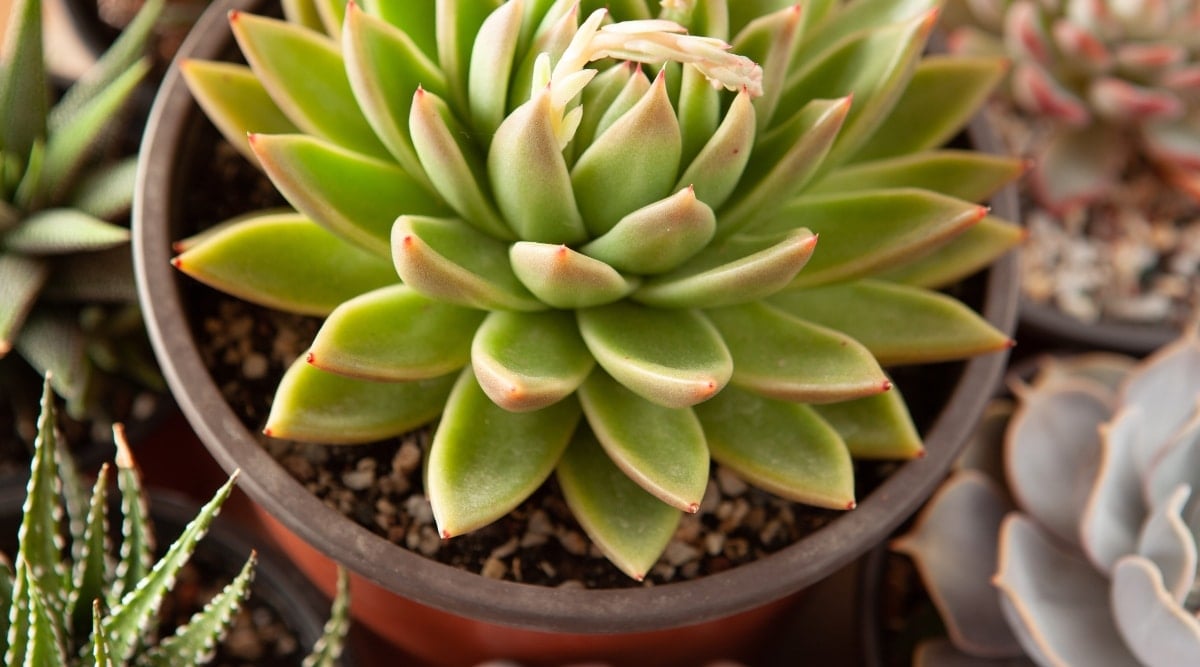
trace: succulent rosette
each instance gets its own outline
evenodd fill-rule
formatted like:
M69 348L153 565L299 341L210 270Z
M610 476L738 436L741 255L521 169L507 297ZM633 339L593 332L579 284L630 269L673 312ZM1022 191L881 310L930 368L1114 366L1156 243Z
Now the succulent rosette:
M1200 199L1200 37L1200 6L1193 0L958 0L948 22L955 26L950 35L951 50L967 54L1007 54L1014 62L1008 85L1004 88L1008 101L1030 116L1046 121L1048 137L1039 135L1031 184L1042 206L1057 212L1101 198L1137 160L1149 160L1169 180Z
M1200 664L1200 583L1197 555L1200 538L1200 505L1193 491L1200 487L1200 342L1194 330L1142 362L1103 353L1047 362L1031 386L1017 386L1019 405L997 404L980 436L969 447L962 466L935 495L912 531L893 545L913 558L948 629L950 640L934 640L918 648L915 665L965 665L1001 664L1178 666Z
M607 2L449 0L430 3L285 3L286 21L233 12L230 24L249 65L188 60L180 66L199 103L225 135L266 173L297 211L253 214L185 241L175 264L190 276L255 303L326 318L309 352L291 367L279 386L264 432L273 437L329 443L369 442L434 423L425 485L440 532L448 538L487 524L511 511L553 474L583 528L618 567L640 579L667 545L682 512L698 509L713 459L760 487L794 500L843 510L855 506L852 458L908 458L921 454L920 436L881 365L945 361L1005 349L1011 341L963 304L934 290L980 270L1019 241L1020 231L977 204L1022 171L1019 160L939 147L957 134L1005 72L1000 59L922 56L941 2Z

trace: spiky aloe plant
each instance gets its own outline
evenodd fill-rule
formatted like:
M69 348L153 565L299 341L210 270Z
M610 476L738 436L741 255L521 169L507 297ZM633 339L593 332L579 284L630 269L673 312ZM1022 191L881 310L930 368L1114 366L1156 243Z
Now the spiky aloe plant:
M620 569L640 579L668 543L682 511L696 511L714 459L764 489L801 502L841 509L855 506L851 458L907 458L921 453L920 439L881 365L941 361L1004 349L1011 341L959 302L930 290L970 275L1010 248L1020 233L976 204L1021 171L1015 160L938 147L957 133L1004 73L1001 60L922 56L940 1L626 2L444 0L433 3L284 3L289 21L233 12L229 21L249 66L188 60L181 69L202 108L231 141L266 173L298 212L252 215L184 242L175 266L201 281L258 304L327 318L308 353L291 367L278 388L265 431L269 436L327 443L357 443L385 438L436 421L425 486L440 530L447 538L482 526L508 513L555 472L567 501L588 534Z
M149 513L140 475L120 427L113 428L117 447L115 476L120 495L121 537L119 556L110 552L109 523L110 466L102 466L89 496L68 453L58 448L55 430L54 399L48 379L44 388L34 455L14 561L0 560L0 652L6 665L192 665L207 662L250 590L257 557L252 553L238 575L173 635L155 643L159 607L232 490L237 474L232 475L155 564L151 562L154 545ZM348 577L342 571L331 617L306 666L333 666L340 654L348 624ZM64 549L64 516L67 530Z
M144 44L161 10L163 0L148 0L129 28L89 72L52 104L44 62L41 0L14 1L4 48L6 59L0 67L0 367L0 392L8 394L8 385L25 372L6 356L14 350L41 375L52 371L56 391L68 401L68 412L75 418L94 417L109 376L124 376L155 390L164 387L149 353L136 301L127 227L107 221L128 215L133 192L135 158L112 159L101 155L113 142L114 120L120 119L122 107L150 66L142 55Z
M1015 61L1005 96L1021 111L1045 123L1049 136L1038 136L1035 154L1037 164L1032 173L1033 191L1046 209L1058 212L1096 200L1110 191L1112 184L1138 160L1150 161L1170 181L1200 200L1200 40L1200 7L1192 0L959 0L950 39L952 50L973 54L1006 54Z

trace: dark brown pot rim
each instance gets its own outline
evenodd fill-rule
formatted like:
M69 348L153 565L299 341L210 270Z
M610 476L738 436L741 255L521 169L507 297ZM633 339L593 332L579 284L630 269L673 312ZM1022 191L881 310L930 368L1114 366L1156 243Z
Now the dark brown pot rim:
M241 488L291 530L322 552L383 587L418 602L480 621L547 631L579 633L641 632L688 625L727 616L776 600L824 578L883 539L935 489L976 422L1005 365L1007 354L997 353L967 361L954 392L926 435L927 457L904 464L857 507L823 529L766 558L719 574L685 582L618 590L568 590L493 580L424 558L382 538L331 509L289 475L251 436L215 387L192 339L171 260L172 194L182 157L179 153L189 115L200 113L175 65L167 75L151 113L143 143L134 209L134 246L139 289L151 337L171 388L197 434L225 470L242 469ZM229 8L250 9L261 5L261 0L220 0L204 15L180 50L181 57L218 58L231 42L225 16ZM1010 255L998 262L986 276L983 315L1000 330L1012 332L1016 317L1016 259ZM1015 215L1015 192L1007 191L993 202L999 216ZM997 142L985 128L973 127L977 144L993 148Z
M1020 300L1020 330L1049 344L1060 347L1098 349L1129 353L1141 357L1160 348L1179 337L1180 330L1164 324L1143 324L1114 321L1084 322L1051 305L1036 302L1023 295Z

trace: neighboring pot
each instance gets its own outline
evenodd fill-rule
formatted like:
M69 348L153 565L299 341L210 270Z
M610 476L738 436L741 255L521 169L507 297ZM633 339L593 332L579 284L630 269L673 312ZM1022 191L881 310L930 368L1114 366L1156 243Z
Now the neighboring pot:
M1141 357L1165 345L1179 336L1179 331L1164 324L1143 324L1104 320L1097 322L1084 322L1049 304L1035 302L1027 297L1022 297L1020 305L1020 319L1019 332L1058 347L1068 347L1084 349L1101 349L1127 353Z
M510 657L536 661L531 644L549 643L559 652L550 659L595 658L595 643L624 642L633 633L674 654L658 662L717 655L713 646L733 640L753 642L737 628L715 625L716 620L751 610L759 630L785 603L767 606L827 576L884 538L935 489L973 426L1004 366L1006 354L995 354L936 369L953 380L955 390L924 432L928 456L903 465L855 508L821 530L767 558L717 574L682 583L616 590L553 589L493 580L429 560L380 537L327 506L290 476L253 438L216 388L194 342L186 305L180 298L180 276L170 267L171 244L191 231L182 229L182 204L177 194L189 173L187 149L207 123L175 67L168 73L149 119L135 205L135 252L141 296L154 343L168 381L195 431L225 469L242 468L241 488L292 534L296 545L306 543L383 588L420 604L398 612L364 611L365 598L356 587L356 616L360 621L426 659L445 664L482 657ZM1010 332L1016 319L1016 259L1010 255L973 282L982 294L982 313L997 328ZM228 7L251 8L260 3L225 1L208 12L180 50L183 57L215 59L235 54L224 17ZM452 616L467 617L466 625L440 640L431 628ZM604 656L646 663L647 650L628 644ZM1008 191L993 202L1000 216L1013 216L1016 196ZM501 646L492 634L527 639L526 646ZM624 633L621 637L590 637L586 643L575 637L545 633L604 635ZM520 633L496 626L521 627Z

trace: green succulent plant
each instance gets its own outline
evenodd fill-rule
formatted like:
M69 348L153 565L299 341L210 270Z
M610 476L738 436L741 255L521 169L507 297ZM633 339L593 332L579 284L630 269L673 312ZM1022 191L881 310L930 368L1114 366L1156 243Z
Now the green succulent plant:
M1057 212L1101 198L1136 161L1149 161L1167 180L1200 200L1200 38L1200 8L1191 0L958 0L949 22L955 26L950 35L951 50L966 54L1005 54L1013 59L1013 70L1005 90L1008 101L1028 115L1046 121L1049 136L1039 137L1031 183L1034 194L1046 209Z
M54 396L48 378L43 391L37 436L16 551L11 562L0 557L0 652L6 665L161 665L173 667L207 663L250 589L257 557L252 553L238 575L172 635L156 642L159 607L233 488L235 472L156 562L152 562L154 540L142 479L119 425L113 428L117 448L115 477L120 497L121 536L119 554L112 552L109 536L111 468L103 465L89 495L70 455L56 444ZM305 665L331 667L340 655L348 625L348 576L342 571L331 617Z
M941 0L612 2L445 0L432 3L283 3L288 21L232 12L229 22L249 66L192 60L180 64L196 99L226 137L265 172L297 211L252 214L184 241L175 266L205 283L258 304L326 318L309 352L284 375L264 429L269 436L327 443L367 443L435 422L425 486L440 533L448 538L488 524L518 505L554 473L572 511L599 548L620 568L639 580L666 546L683 511L697 510L714 460L768 491L801 502L844 510L855 505L852 458L909 458L923 447L904 404L880 365L942 361L1005 349L1011 341L963 304L932 290L977 272L1017 243L1021 233L977 204L1022 171L1019 160L939 147L958 133L1005 71L999 59L923 55Z
M1200 487L1200 421L1196 404L1200 391L1200 340L1194 330L1143 361L1103 353L1047 362L1031 386L1018 386L1019 405L1000 403L991 412L990 425L968 449L966 463L937 492L911 532L893 545L913 557L949 630L950 640L933 640L919 648L916 665L1012 664L1025 657L1040 665L1144 665L1165 667L1200 664L1200 574L1196 562L1200 537L1200 504L1193 493Z
M52 104L43 55L42 3L38 0L14 1L0 72L0 313L0 392L26 372L8 354L14 350L41 375L52 373L55 389L67 402L68 411L74 418L93 417L109 378L122 375L156 391L165 387L153 362L137 308L128 227L108 222L128 215L134 189L135 157L116 159L106 156L113 142L114 120L150 66L142 54L145 42L161 10L162 0L148 0L130 27L88 73Z

